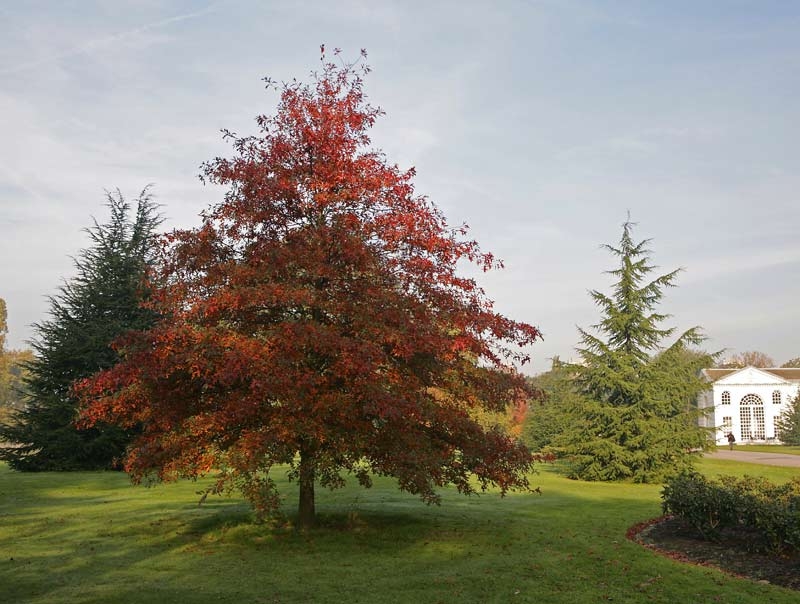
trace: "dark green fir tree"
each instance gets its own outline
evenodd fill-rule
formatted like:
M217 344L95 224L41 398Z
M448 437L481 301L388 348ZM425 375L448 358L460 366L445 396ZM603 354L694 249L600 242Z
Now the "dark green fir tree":
M674 328L663 328L662 324L669 316L656 311L665 289L673 286L680 269L652 278L655 268L650 262L649 240L635 242L632 237L633 224L630 219L623 224L622 237L618 246L604 245L619 261L619 267L608 272L617 279L609 296L596 290L589 293L603 314L591 332L580 328L581 345L578 349L582 362L574 366L577 389L583 395L573 414L571 424L558 438L559 447L572 461L572 477L588 480L632 480L638 482L653 482L691 465L695 451L710 447L709 433L698 425L697 394L707 387L700 376L700 368L711 366L715 357L689 348L703 341L699 328L688 329L667 347L661 345L674 335Z
M26 392L27 398L24 408L16 412L8 424L0 425L0 441L8 444L0 450L0 459L6 460L13 469L25 471L49 471L114 468L121 457L132 435L114 426L104 425L80 431L73 424L77 414L77 403L70 391L74 382L116 364L118 356L110 345L117 338L130 330L140 330L150 326L154 318L151 311L140 305L147 295L144 278L147 267L155 254L158 227L162 220L156 204L146 188L136 201L134 210L118 191L107 194L107 205L110 211L109 221L101 224L96 221L86 230L91 244L74 259L76 275L62 285L50 301L49 319L35 325L36 335L32 343L35 359L27 364Z

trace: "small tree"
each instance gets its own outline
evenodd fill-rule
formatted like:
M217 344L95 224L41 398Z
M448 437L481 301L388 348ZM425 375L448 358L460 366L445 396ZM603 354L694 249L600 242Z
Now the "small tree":
M668 316L655 311L665 288L673 286L680 269L646 281L654 268L649 262L648 240L634 242L631 235L633 224L628 220L623 225L623 233L619 246L603 246L620 260L619 268L608 272L617 278L611 296L592 290L591 296L602 312L602 320L594 327L598 336L579 328L583 347L577 348L583 362L573 367L578 387L583 396L569 429L558 440L558 444L573 460L572 477L593 480L631 479L641 482L660 480L666 474L688 466L692 459L690 451L709 447L707 430L698 427L698 412L695 402L697 394L706 387L698 372L714 359L706 355L693 353L686 347L703 341L697 327L683 333L664 351L660 345L675 330L659 326Z
M786 362L781 365L782 368L800 368L800 357L795 357L797 358L793 358Z
M0 297L0 422L7 420L10 413L10 408L8 404L9 378L10 360L8 354L5 349L5 339L7 331L7 308L4 300Z
M4 299L0 298L0 356L1 358L5 349L5 340L7 332L7 308L6 303Z
M473 280L456 274L459 261L472 261L486 271L498 263L464 236L466 228L450 229L433 203L413 193L413 170L403 172L369 147L368 131L381 112L365 103L358 65L337 66L324 59L311 87L294 82L284 85L276 116L258 118L262 136L233 138L236 156L208 163L204 173L210 181L230 187L223 201L204 215L202 227L173 233L159 269L152 307L165 318L149 331L120 339L121 363L81 384L84 425L105 421L142 429L127 457L126 467L136 481L152 474L163 480L196 476L218 469L215 492L238 486L261 516L277 510L279 502L270 471L275 464L290 464L300 488L299 525L306 527L315 522L315 483L335 489L344 483L343 473L352 473L367 487L372 473L397 477L399 488L420 495L425 502L439 502L436 487L452 482L464 494L486 487L525 488L532 457L523 444L496 426L487 427L475 418L481 410L502 411L528 389L524 378L506 363L528 361L517 346L528 346L540 335L535 327L499 316Z
M787 407L776 420L776 429L778 438L785 444L790 445L800 445L800 390L799 390Z
M5 335L7 331L7 309L5 301L0 297L0 424L10 421L14 411L23 408L24 384L27 373L26 367L33 359L32 352L28 350L5 350Z
M161 220L151 196L145 190L138 199L135 214L119 192L106 196L111 220L86 229L92 244L75 259L76 276L64 284L50 300L50 319L36 325L36 338L33 343L35 358L25 365L26 406L14 412L9 423L0 426L0 440L18 445L0 449L0 456L16 470L41 471L109 468L118 464L130 439L131 426L125 429L100 423L88 429L77 429L74 422L77 417L77 400L71 391L74 382L115 364L118 356L109 343L128 331L148 327L154 319L153 311L140 307L146 292L142 284L146 268L153 257L156 229Z

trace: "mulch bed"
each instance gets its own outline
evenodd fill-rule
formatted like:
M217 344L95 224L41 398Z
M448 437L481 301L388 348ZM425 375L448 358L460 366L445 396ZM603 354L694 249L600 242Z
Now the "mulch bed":
M628 530L627 537L631 540L670 558L683 562L717 568L730 574L760 582L778 585L800 591L800 552L789 555L760 553L752 551L753 540L752 535L732 530L722 532L717 541L704 541L697 531L681 519L670 516L666 516L635 525Z

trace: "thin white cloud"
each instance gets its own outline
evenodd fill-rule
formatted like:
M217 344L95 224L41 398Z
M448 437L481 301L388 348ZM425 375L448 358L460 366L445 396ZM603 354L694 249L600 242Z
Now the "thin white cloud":
M610 155L641 156L647 156L660 152L669 147L694 143L707 143L722 134L720 129L707 126L699 127L659 125L655 125L625 134L610 136L606 138L578 145L572 146L556 151L554 158L559 161L573 161L577 159L595 159Z
M719 255L710 258L694 259L690 268L681 279L682 283L694 283L736 274L763 270L788 264L800 264L800 248L789 248L781 249L747 250L742 252L728 251L723 255Z
M196 18L207 14L213 11L217 3L213 3L200 10L156 21L134 28L114 34L94 39L74 47L31 61L20 63L4 68L0 68L0 76L12 75L26 72L44 65L56 62L79 55L89 55L114 43L141 35L155 29L161 28L171 24Z

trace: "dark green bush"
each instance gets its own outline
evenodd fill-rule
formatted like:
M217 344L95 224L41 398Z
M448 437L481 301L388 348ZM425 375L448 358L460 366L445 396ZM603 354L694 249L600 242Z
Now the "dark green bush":
M680 517L693 526L705 539L712 540L717 538L720 529L731 524L734 507L727 492L717 484L694 472L685 472L668 481L662 491L662 505L664 512Z
M682 518L696 529L705 539L715 540L724 529L740 529L752 535L751 548L775 551L800 550L800 477L782 485L776 485L761 477L722 477L717 481L712 481L696 473L684 473L667 482L662 491L662 506L665 512Z

